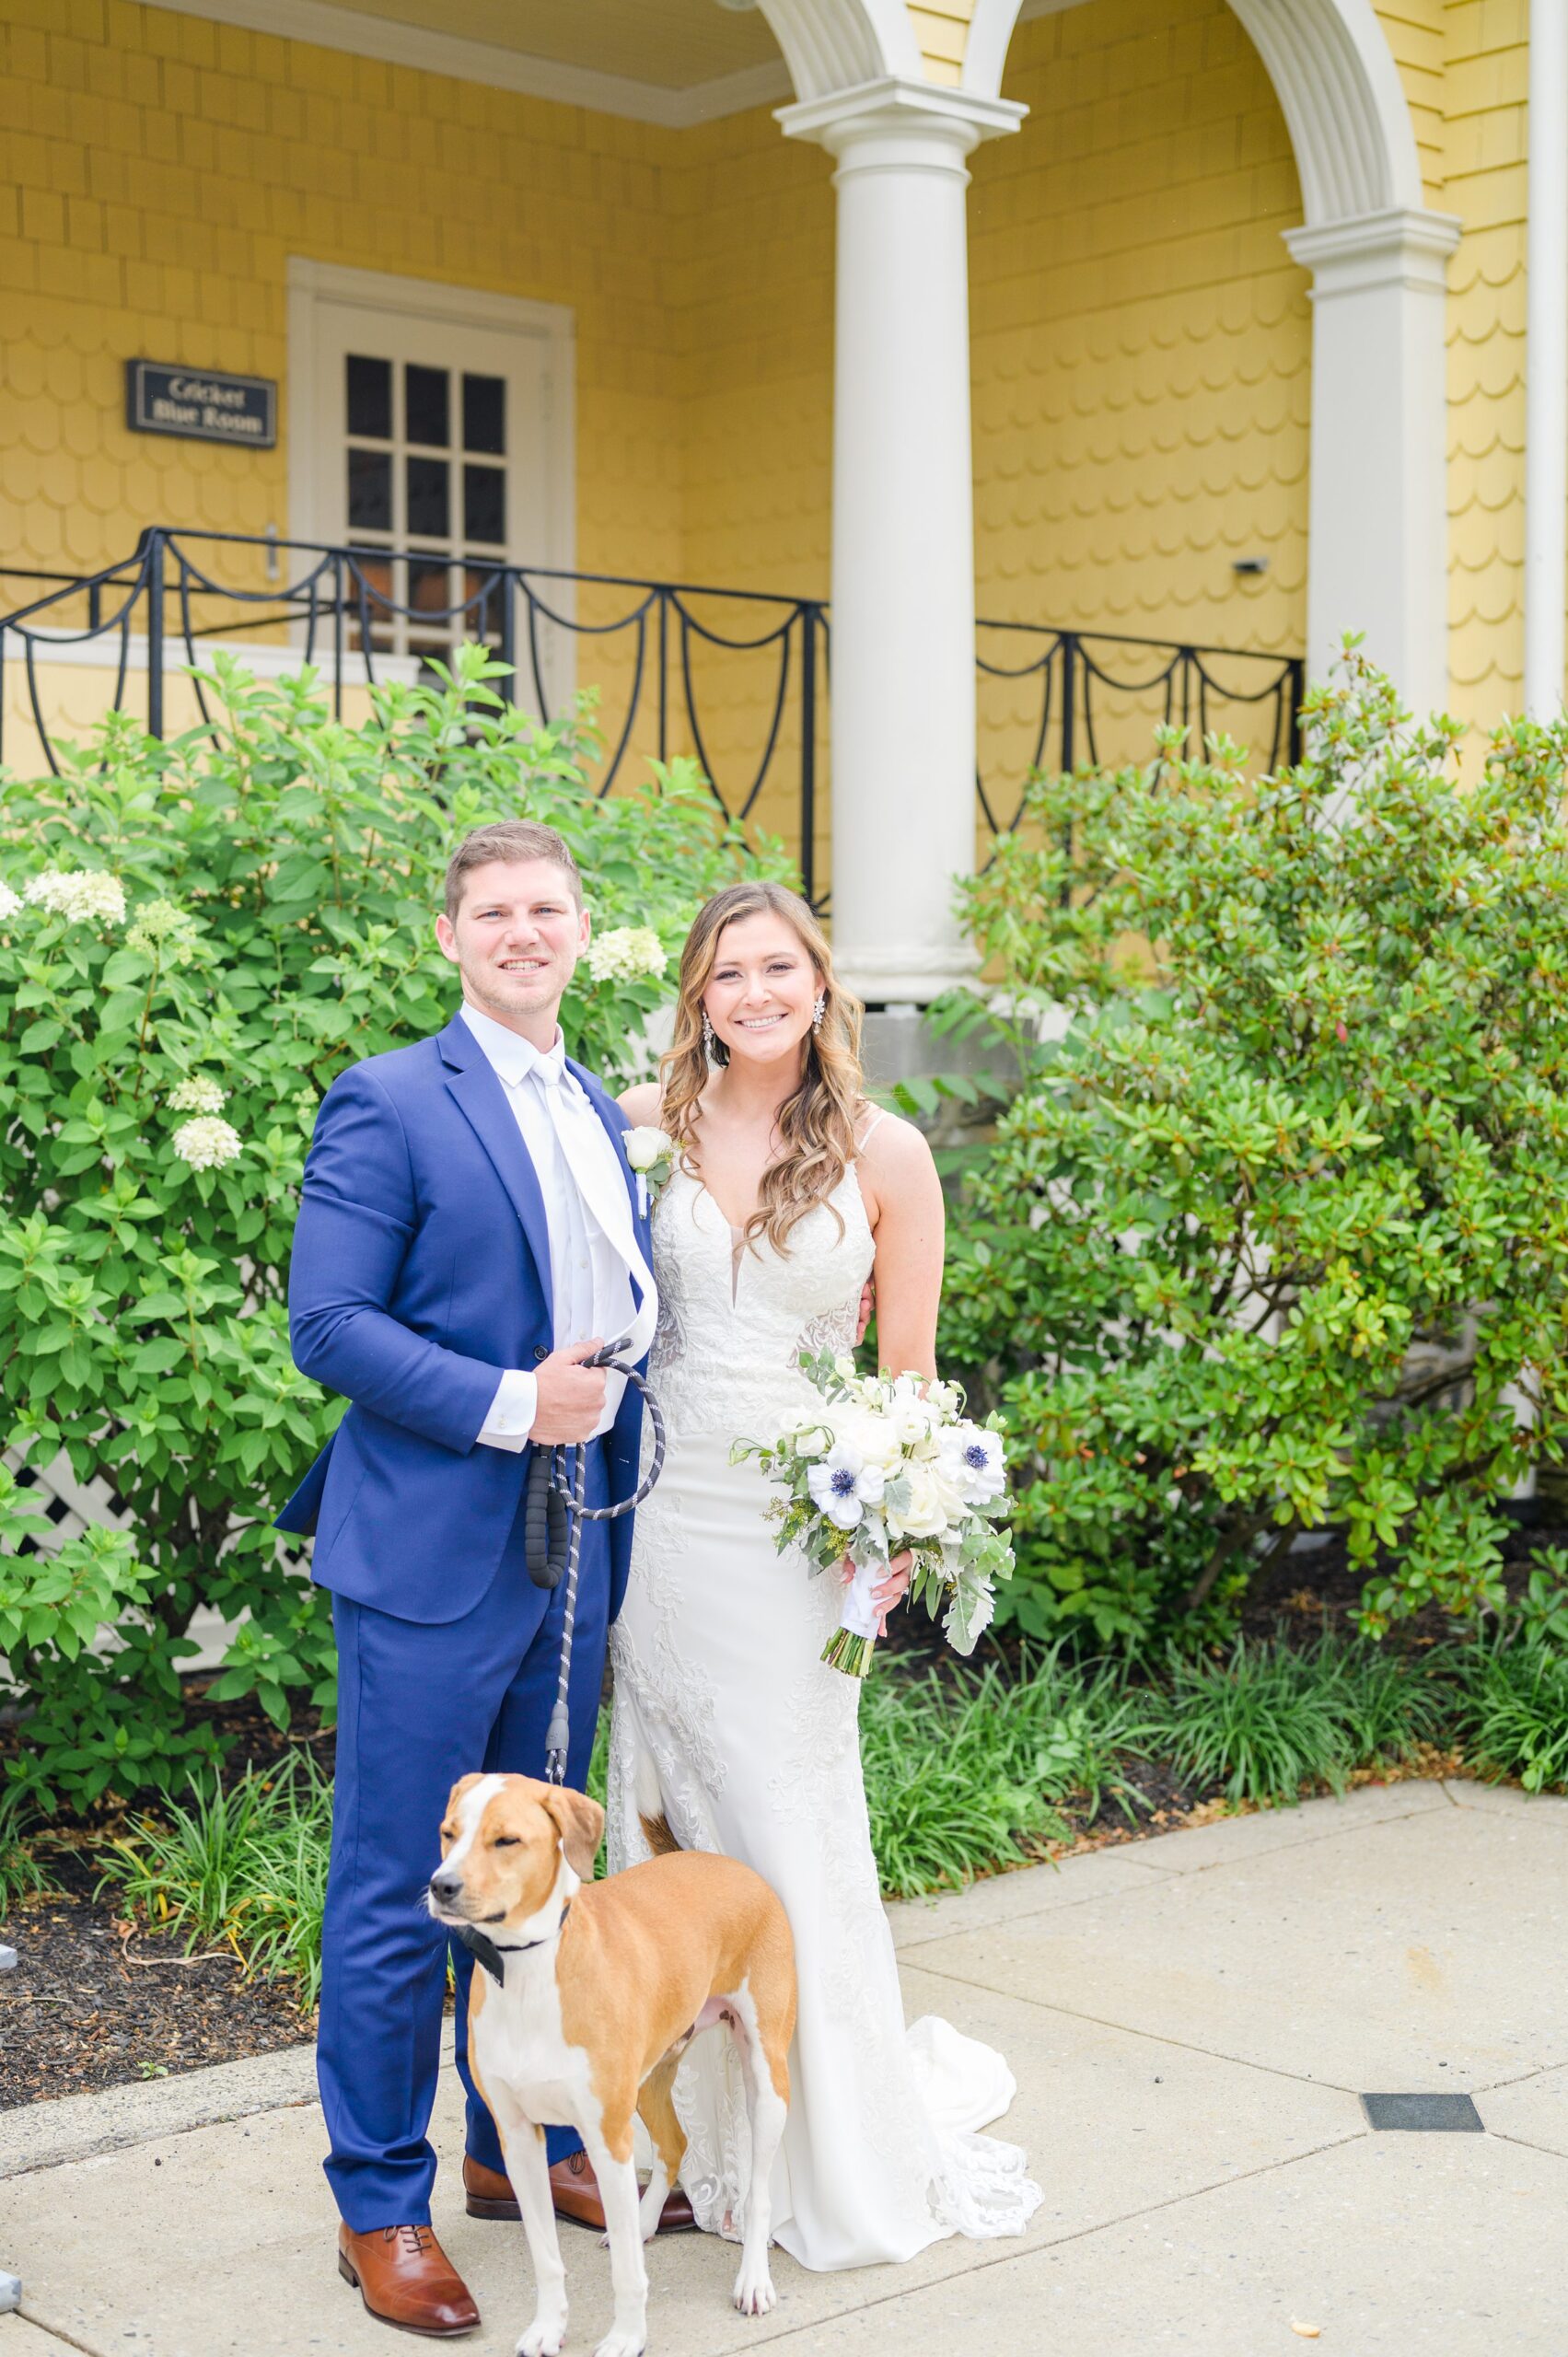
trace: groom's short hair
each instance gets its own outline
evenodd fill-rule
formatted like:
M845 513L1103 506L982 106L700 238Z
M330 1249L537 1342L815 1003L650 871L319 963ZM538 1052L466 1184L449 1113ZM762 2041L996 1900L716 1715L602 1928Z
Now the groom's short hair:
M563 869L577 909L585 903L580 873L569 845L554 829L530 819L490 823L469 833L449 860L445 881L445 906L448 922L456 919L462 899L465 877L471 868L493 862L546 861Z

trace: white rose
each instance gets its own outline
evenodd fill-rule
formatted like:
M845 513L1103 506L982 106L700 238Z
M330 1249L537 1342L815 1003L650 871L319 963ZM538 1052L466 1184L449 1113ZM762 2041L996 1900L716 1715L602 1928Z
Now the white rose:
M673 1149L673 1142L662 1129L650 1125L640 1125L622 1132L622 1142L628 1163L634 1172L647 1173L669 1157Z
M941 1536L963 1510L953 1483L945 1478L941 1468L936 1462L916 1462L904 1467L896 1494L889 1494L884 1506L889 1537L912 1538Z
M834 1445L835 1434L824 1421L806 1422L793 1429L785 1437L791 1452L801 1458L808 1460L823 1457Z
M854 1411L846 1419L845 1434L866 1463L877 1466L886 1473L898 1464L901 1452L900 1440L892 1420L876 1410L863 1409Z

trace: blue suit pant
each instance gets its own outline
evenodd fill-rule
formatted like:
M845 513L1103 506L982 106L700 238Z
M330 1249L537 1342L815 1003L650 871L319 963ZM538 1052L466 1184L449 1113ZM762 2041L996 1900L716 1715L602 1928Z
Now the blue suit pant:
M338 1595L332 1599L340 1670L339 1726L331 1850L323 1927L318 2074L331 2150L325 2167L343 2217L353 2231L428 2222L436 2156L426 2134L437 2078L448 1955L457 1982L456 2058L467 2094L467 2151L490 2169L505 2167L495 2129L467 2069L466 2002L472 1960L424 1911L424 1888L439 1860L439 1828L451 1785L467 1771L544 1773L546 1734L559 1674L565 1585L541 1591L527 1576L520 1511L495 1575L482 1600L460 1619L436 1626L401 1620ZM591 1759L605 1661L610 1590L608 1524L584 1522L571 1682L568 1783L582 1790ZM604 1446L588 1447L587 1503L601 1505L608 1496ZM552 2162L581 2147L575 2131L549 2131Z

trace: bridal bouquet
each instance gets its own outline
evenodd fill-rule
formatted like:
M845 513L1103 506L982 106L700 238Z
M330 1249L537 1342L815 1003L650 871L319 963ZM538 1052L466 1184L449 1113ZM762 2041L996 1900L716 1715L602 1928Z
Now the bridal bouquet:
M854 1565L842 1623L821 1658L852 1676L864 1677L869 1667L879 1619L872 1592L886 1578L889 1559L907 1548L912 1555L911 1598L923 1598L933 1618L945 1598L944 1631L956 1651L968 1655L994 1614L994 1583L1011 1576L1015 1558L1007 1537L995 1524L1005 1505L1005 1451L996 1418L982 1425L965 1418L960 1387L908 1375L861 1377L850 1357L825 1353L799 1363L822 1399L821 1410L769 1442L739 1438L731 1448L731 1462L755 1459L780 1492L766 1510L778 1527L778 1550L800 1546L817 1571Z

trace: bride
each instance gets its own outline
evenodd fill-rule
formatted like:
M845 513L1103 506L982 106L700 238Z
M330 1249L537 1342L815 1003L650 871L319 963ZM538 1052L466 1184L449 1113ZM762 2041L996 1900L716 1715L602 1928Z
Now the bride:
M1017 2235L1040 2200L1019 2149L973 2132L1008 2108L1016 2084L1002 2057L931 2016L906 2029L893 1946L878 1897L858 1747L859 1683L819 1660L842 1602L837 1583L775 1551L762 1475L728 1460L734 1438L771 1436L817 1401L797 1364L801 1352L854 1347L862 1290L875 1267L880 1363L932 1377L943 1255L943 1199L929 1149L916 1128L869 1107L861 1093L858 1004L834 981L830 949L807 904L775 883L741 883L701 910L682 955L673 1042L657 1084L631 1089L621 1101L633 1123L662 1126L678 1143L674 1171L655 1209L653 1235L660 1313L650 1368L670 1437L662 1480L637 1516L629 1592L611 1635L615 1693L608 1794L610 1870L650 1854L642 1819L662 1815L679 1845L735 1855L762 1874L784 1902L796 1940L800 1991L789 2119L772 2186L775 2239L802 2264L819 2271L906 2259L940 2236ZM730 2040L695 2040L676 2077L675 2104L690 2142L680 2175L700 2227L735 2237L747 2195L744 2082ZM906 1591L910 1559L897 1557L877 1596L886 1609Z

